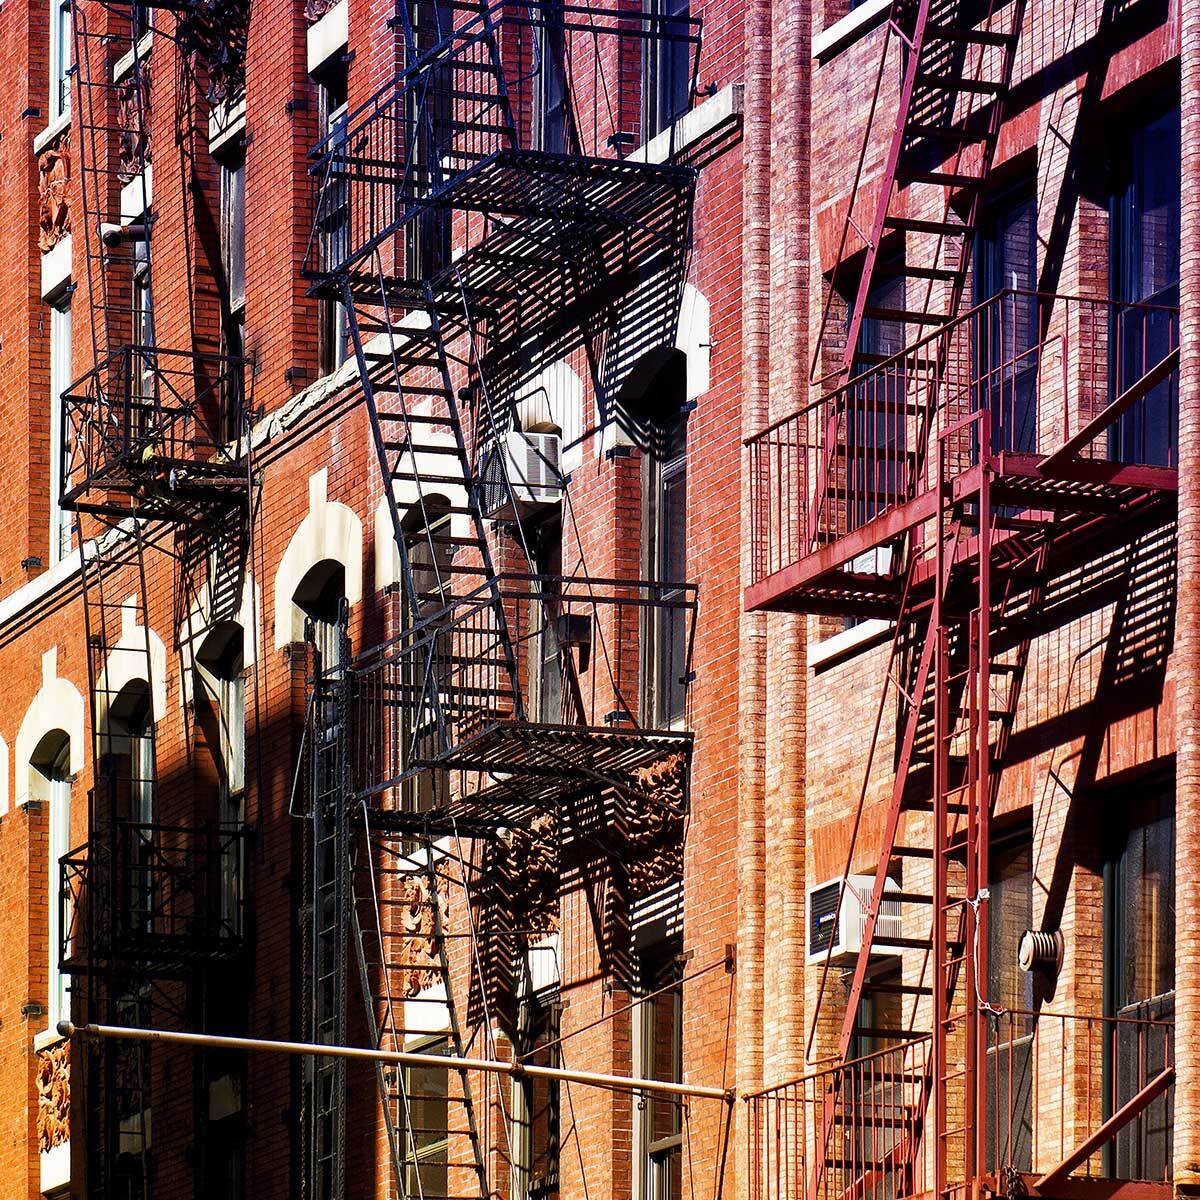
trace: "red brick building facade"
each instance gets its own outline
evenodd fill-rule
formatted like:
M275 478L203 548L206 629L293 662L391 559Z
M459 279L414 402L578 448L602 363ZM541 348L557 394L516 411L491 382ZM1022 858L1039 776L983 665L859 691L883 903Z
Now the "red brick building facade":
M12 240L0 334L9 478L0 551L0 915L0 1175L12 1196L507 1197L884 1196L984 1187L1059 1197L1165 1190L1196 1177L1189 898L1196 889L1194 586L1190 291L1195 15L1180 4L765 3L248 3L125 5L21 1L0 11L8 88L0 155ZM389 1064L59 1034L65 1020L418 1054ZM445 1056L552 1068L546 1076L438 1066ZM579 1076L657 1079L660 1091Z

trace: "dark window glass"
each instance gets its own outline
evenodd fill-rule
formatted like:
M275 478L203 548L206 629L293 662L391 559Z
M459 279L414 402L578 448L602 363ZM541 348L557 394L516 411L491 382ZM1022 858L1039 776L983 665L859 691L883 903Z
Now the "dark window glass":
M520 1080L516 1118L517 1200L552 1200L559 1195L560 1089L558 1080L534 1078ZM518 1052L524 1062L535 1066L556 1067L560 1065L557 1042L559 1035L559 999L557 993L539 993L522 1000L519 1016Z
M686 716L688 615L682 605L686 595L683 585L687 578L687 457L686 416L678 415L667 430L662 445L662 455L648 455L646 528L649 541L650 579L665 585L654 594L659 604L650 611L650 638L651 718L658 727L679 724Z
M448 176L461 167L454 157L455 140L453 126L454 94L453 56L444 56L422 73L421 86L408 89L407 97L409 129L405 140L412 156L406 167L407 202L440 191ZM423 207L409 223L406 244L406 270L413 279L431 276L450 262L451 210L445 205L435 204ZM410 4L410 16L418 56L436 47L453 30L453 11L449 0L418 0Z
M1128 142L1128 154L1114 183L1110 212L1110 287L1113 300L1120 302L1113 315L1111 341L1113 398L1133 385L1177 343L1176 322L1170 313L1131 306L1136 305L1179 305L1180 222L1180 120L1177 106L1137 129ZM1177 387L1174 380L1165 380L1115 422L1110 433L1110 454L1119 461L1161 465L1174 464L1177 417Z
M652 19L644 53L643 106L644 136L648 139L686 115L690 105L694 48L686 39L691 31L688 22L690 14L689 0L652 0L651 11Z
M1034 453L1037 445L1037 384L1038 304L1034 292L1037 282L1036 202L1032 184L1027 183L1006 192L986 207L979 223L975 253L975 304L1000 297L984 311L975 328L976 345L977 405L986 405L990 412L992 451Z
M566 47L563 0L548 0L543 10L545 23L540 27L538 43L539 53L536 120L537 124L537 147L547 152L561 154L567 152L567 88L565 55Z
M318 218L320 232L322 264L326 270L332 270L345 260L348 249L348 197L346 180L334 180L323 190L321 208ZM347 100L347 71L344 63L338 63L321 78L319 90L322 133L333 141L344 142L348 109ZM322 373L333 371L343 362L348 352L348 329L345 308L338 300L326 298L320 301L320 356Z
M1110 1114L1137 1094L1168 1062L1172 1044L1168 1027L1154 1023L1174 1019L1175 958L1175 835L1173 782L1154 786L1143 785L1132 795L1123 796L1117 814L1118 836L1112 841L1105 876L1107 935L1105 951L1105 987L1108 1012L1117 1019L1106 1042L1106 1099ZM1107 1153L1108 1168L1120 1178L1165 1179L1171 1163L1172 1098L1168 1091L1120 1131Z
M670 940L642 958L641 989L645 997L639 1006L640 1060L637 1064L639 1075L665 1081L679 1081L682 1077L682 967L676 942ZM643 1196L648 1200L679 1200L682 1195L682 1154L683 1134L680 1101L672 1097L645 1094L637 1099L640 1118L639 1141L643 1179Z

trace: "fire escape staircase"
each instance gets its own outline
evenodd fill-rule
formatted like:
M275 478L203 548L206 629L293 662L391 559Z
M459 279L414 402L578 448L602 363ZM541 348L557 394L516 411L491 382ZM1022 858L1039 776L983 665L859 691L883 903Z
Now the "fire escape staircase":
M398 628L388 642L351 658L343 613L339 663L318 665L310 708L311 950L308 985L313 1036L320 1042L345 1039L351 938L372 1042L399 1051L442 1037L451 1061L469 1054L459 995L477 986L471 889L472 855L458 847L561 805L565 798L630 786L631 771L671 754L690 759L691 734L616 724L599 730L582 723L550 726L526 711L528 629L512 630L532 587L544 608L558 583L539 576L501 574L483 505L484 470L497 440L510 430L519 387L543 368L581 349L600 391L613 394L628 368L618 326L634 291L654 295L675 321L689 242L694 169L629 161L619 154L621 127L601 153L583 147L568 87L562 154L533 147L509 88L536 86L507 59L569 74L570 64L548 56L532 32L561 22L569 43L634 36L639 67L645 30L630 30L621 10L556 10L536 3L519 19L498 5L453 2L415 22L406 7L400 16L407 66L316 149L317 215L307 263L312 292L344 313L400 574ZM431 1093L427 1072L379 1071L376 1082L398 1194L469 1200L491 1194L469 1072L450 1066L448 1091ZM307 1179L313 1200L342 1200L348 1192L345 1117L348 1094L344 1064L318 1059L309 1084ZM423 254L437 230L462 225L467 243L447 262ZM446 895L459 888L468 899L454 930L444 928ZM566 695L575 681L576 651L560 646ZM498 482L516 505L506 468ZM620 52L605 69L635 61ZM684 41L699 45L691 21Z

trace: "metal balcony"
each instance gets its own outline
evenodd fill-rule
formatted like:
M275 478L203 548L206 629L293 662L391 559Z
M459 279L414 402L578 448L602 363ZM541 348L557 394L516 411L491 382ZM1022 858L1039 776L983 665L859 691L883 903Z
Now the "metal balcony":
M635 231L663 200L691 190L696 173L689 168L638 161L628 155L641 143L643 61L648 54L665 55L694 91L701 28L697 19L636 12L616 5L560 5L540 0L522 6L450 2L432 11L445 24L405 29L411 63L320 142L312 154L320 192L308 267L317 277L358 274L369 280L380 271L400 279L407 274L402 248L392 240L408 222L437 209L487 214L491 221L469 222L467 241L477 240L484 224L526 220L571 224L592 239L614 229Z
M1179 311L1175 308L1006 290L750 439L753 575L745 600L750 608L892 617L899 603L905 539L918 545L941 500L951 504L971 495L981 471L990 471L995 509L1014 536L1054 517L1058 536L1070 537L1097 518L1112 520L1139 519L1150 509L1170 509L1176 485Z
M238 457L237 440L244 430L243 361L234 357L129 345L111 353L64 392L62 419L62 507L118 520L132 514L202 520L214 507L239 502L247 488L245 461Z
M444 820L494 828L522 824L554 805L614 788L636 795L653 771L667 771L672 785L684 789L694 736L686 727L696 595L694 585L504 574L498 578L500 602L490 583L456 600L399 637L355 659L346 673L331 667L316 679L312 741L318 756L340 737L335 719L338 689L348 688L345 759L351 793L374 809L380 821L394 826ZM412 781L433 776L439 781L423 792Z
M113 821L94 831L89 841L60 859L60 961L63 970L74 974L113 973L170 979L217 960L228 960L243 948L245 828L187 827Z

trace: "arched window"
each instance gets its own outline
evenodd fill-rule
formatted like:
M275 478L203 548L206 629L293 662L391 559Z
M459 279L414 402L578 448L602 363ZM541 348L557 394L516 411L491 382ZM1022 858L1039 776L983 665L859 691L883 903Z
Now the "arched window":
M218 780L215 819L220 829L235 835L245 823L245 693L244 630L239 622L226 619L207 631L194 657L194 690L197 725L206 742ZM241 932L243 864L241 838L222 839L221 872L221 916L223 924L237 934Z
M54 729L43 735L30 758L30 796L47 806L49 819L48 855L48 1028L54 1029L58 1023L70 1018L68 976L60 970L59 961L63 931L61 921L59 860L70 851L71 810L70 737L61 729Z
M114 773L116 811L114 815L121 819L144 825L153 823L154 753L150 686L145 679L133 679L124 685L108 707L107 725L101 745L102 752L111 759L103 766Z
M345 567L341 562L326 558L312 566L301 579L292 597L293 603L312 621L315 644L320 655L323 671L342 666L342 650L339 632L339 620L341 605L346 595Z

